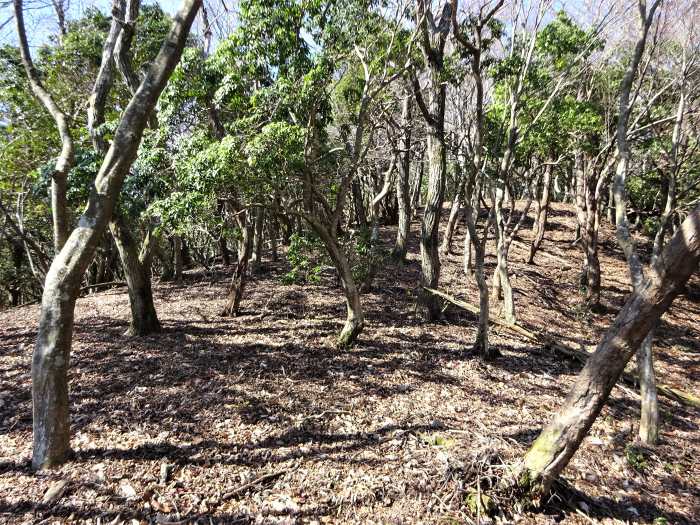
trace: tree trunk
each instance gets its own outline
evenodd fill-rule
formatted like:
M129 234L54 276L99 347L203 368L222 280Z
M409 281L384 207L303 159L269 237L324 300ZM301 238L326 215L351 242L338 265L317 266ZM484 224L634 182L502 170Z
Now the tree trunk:
M23 0L14 0L14 12L21 58L32 91L35 96L43 105L54 120L61 139L61 151L55 162L54 168L51 176L51 187L50 194L52 218L53 222L54 248L56 255L62 249L68 237L71 222L67 199L67 176L74 163L74 145L71 132L66 114L60 109L42 83L40 76L33 63L26 34L23 15Z
M627 135L631 108L630 99L633 83L643 56L650 27L654 19L655 13L662 0L654 0L648 10L640 8L640 31L631 60L620 84L619 115L616 127L616 139L618 154L618 160L614 184L616 235L619 245L624 253L628 265L631 283L636 293L644 281L644 271L633 240L630 234L627 213L628 198L626 183L631 155ZM653 373L648 373L653 367L651 349L642 351L638 357L640 368L648 372L640 378L640 382L654 380ZM653 410L657 410L654 396L642 396L642 414L650 414ZM658 435L658 430L649 428L649 425L658 420L658 415L645 419L646 429L642 438ZM640 386L647 394L655 390L655 385L646 384ZM655 404L649 405L650 400Z
M350 264L345 254L335 238L323 225L314 221L308 221L312 227L320 237L337 271L345 295L347 314L346 321L337 340L338 347L345 348L353 346L364 327L364 317L360 294L353 277Z
M496 189L494 201L496 238L497 242L497 264L494 271L493 284L493 292L494 300L498 301L501 292L503 296L503 315L505 320L511 324L516 322L514 301L512 287L510 281L507 262L508 256L508 246L502 209L502 205L505 195L504 190L500 187ZM511 210L511 215L513 214L513 210Z
M431 131L428 136L429 168L428 190L422 223L420 243L421 251L421 271L420 282L421 286L434 289L438 288L440 269L440 263L438 245L439 225L443 200L445 181L446 157L444 138L444 133L441 129ZM421 289L419 296L419 304L420 312L424 320L431 321L439 319L441 315L441 308L439 298Z
M554 481L566 466L588 432L628 362L683 288L700 263L700 206L696 206L664 251L663 256L640 286L636 287L613 323L604 335L595 352L591 355L564 403L553 419L542 431L516 470L518 484L533 494L546 495Z
M399 171L396 182L396 189L398 208L398 223L396 240L392 253L393 258L400 261L404 260L407 252L407 247L408 237L410 233L411 211L410 188L409 184L410 180L410 160L411 138L411 97L406 93L402 102L402 119L403 133L401 139L401 147Z
M538 207L538 211L534 226L535 231L533 240L530 249L528 257L527 264L533 264L535 254L539 249L543 240L546 229L548 212L550 203L551 175L554 168L549 164L545 167L545 171L542 186L542 192Z
M278 219L274 215L270 217L268 225L268 231L270 239L270 244L271 258L272 262L278 262L278 247L279 225Z
M359 229L364 230L368 229L369 226L361 187L359 179L355 176L351 184L355 214L355 218Z
M452 240L457 222L459 217L459 213L464 190L464 184L461 180L458 180L458 187L453 201L452 202L450 213L443 236L443 240L441 248L441 252L443 255L447 255L451 253Z
M184 0L182 7L173 20L171 31L138 90L125 110L110 147L95 179L86 209L75 228L53 261L46 277L36 343L32 363L33 433L33 467L38 469L55 466L65 461L68 455L70 434L67 375L73 333L74 309L83 276L106 229L124 179L136 157L146 121L169 77L178 62L201 0Z
M654 335L654 329L652 329L642 343L637 355L637 363L640 387L641 407L639 434L641 442L647 445L655 445L658 439L659 425L659 419L657 389L653 363L652 346Z
M237 258L237 263L232 278L228 296L227 303L221 315L236 317L239 313L240 305L247 279L248 267L253 246L253 226L244 217L240 219L242 238L238 241Z
M414 218L417 214L418 208L422 206L422 190L424 171L425 167L424 162L424 153L421 151L417 164L416 173L414 177L415 182L411 194L411 217Z
M265 216L264 211L261 207L256 207L254 215L254 232L252 244L252 254L250 258L250 271L254 274L259 271L261 263L263 238L263 229Z
M598 254L598 205L595 190L595 176L589 171L591 166L585 166L582 153L577 151L575 163L577 224L579 229L579 236L583 251L584 259L581 277L581 283L586 287L586 303L589 309L596 312L600 307L600 266Z
M173 248L174 270L174 274L175 280L177 284L182 284L183 280L183 265L184 267L183 252L182 239L180 235L176 234L172 237L173 241Z
M471 236L474 240L475 260L475 276L477 284L479 290L480 306L477 335L474 347L476 354L487 360L493 359L501 355L497 349L489 344L489 292L484 270L485 250L486 242L488 238L488 231L494 216L494 209L491 210L484 228L483 238L479 241L476 230L474 218L474 213L468 208L466 217L467 221L467 227Z
M142 336L159 332L161 328L157 315L153 299L151 281L151 260L154 240L150 231L148 232L140 254L135 240L124 223L122 218L116 211L109 226L120 256L125 278L127 283L131 314L130 327L126 334L134 336Z

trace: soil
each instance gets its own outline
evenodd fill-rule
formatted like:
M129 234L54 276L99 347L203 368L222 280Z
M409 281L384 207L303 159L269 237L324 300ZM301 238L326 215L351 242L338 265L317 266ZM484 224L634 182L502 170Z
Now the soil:
M59 470L35 473L30 469L31 435L30 362L38 315L38 305L0 311L0 523L483 523L700 523L700 412L661 397L662 435L658 446L647 450L636 443L640 399L634 388L619 385L547 504L537 511L524 511L516 503L490 517L471 512L483 492L521 456L566 395L581 365L551 350L494 326L490 337L503 356L485 363L469 353L477 329L474 315L446 306L444 321L426 324L416 318L415 301L419 262L415 221L410 256L405 264L388 264L364 298L367 325L355 348L340 351L333 345L345 315L342 294L332 278L318 284L282 285L286 264L267 261L247 287L239 318L220 318L231 270L189 271L182 285L160 282L154 290L163 333L140 338L126 336L130 311L124 288L89 295L78 300L70 374L73 459ZM526 224L510 255L517 315L523 326L577 347L595 344L630 290L625 264L608 223L601 226L602 315L586 311L578 283L581 249L573 244L575 218L570 206L555 203L542 249L531 266L525 263L531 220ZM698 395L700 373L700 279L696 276L662 320L654 345L658 381ZM443 258L441 290L478 305L476 285L461 272L462 225L455 236L455 253ZM389 225L381 234L390 248L394 229ZM500 502L495 494L481 497L484 506ZM42 502L50 489L59 491L53 501Z

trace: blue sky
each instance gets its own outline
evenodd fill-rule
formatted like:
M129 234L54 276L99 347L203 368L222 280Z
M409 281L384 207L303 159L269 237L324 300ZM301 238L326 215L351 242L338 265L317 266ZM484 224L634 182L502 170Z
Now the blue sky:
M58 28L54 11L49 0L24 0L25 16L25 23L31 48L39 46L47 41L50 35L57 33ZM8 43L15 44L16 38L12 2L8 0L0 2L0 45ZM68 19L77 19L87 7L96 6L104 12L109 11L111 4L111 0L70 0ZM162 0L158 2L164 10L172 14L176 12L180 4L180 0ZM145 0L144 3L152 4L157 2Z

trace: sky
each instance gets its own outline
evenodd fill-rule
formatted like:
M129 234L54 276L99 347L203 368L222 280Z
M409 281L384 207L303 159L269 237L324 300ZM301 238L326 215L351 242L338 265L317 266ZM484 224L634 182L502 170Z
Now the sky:
M58 29L55 12L52 7L51 0L24 0L25 24L31 49L35 48L47 42L50 36L57 33ZM14 21L12 0L0 0L0 45L7 44L13 44L17 43ZM109 12L111 5L111 0L69 0L69 6L68 19L77 19L87 7L95 6L104 12ZM167 13L174 14L180 5L180 0L159 0L159 4ZM147 4L156 2L145 0Z

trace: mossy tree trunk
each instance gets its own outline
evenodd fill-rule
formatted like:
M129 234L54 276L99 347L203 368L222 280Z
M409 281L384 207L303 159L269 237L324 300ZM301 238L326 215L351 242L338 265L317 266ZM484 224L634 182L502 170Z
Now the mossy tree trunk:
M561 408L541 433L515 470L517 484L532 495L546 495L554 481L564 469L590 429L625 367L685 285L700 263L700 204L688 216L671 240L657 263L639 286L635 288L613 323L604 334L596 350L588 360Z

